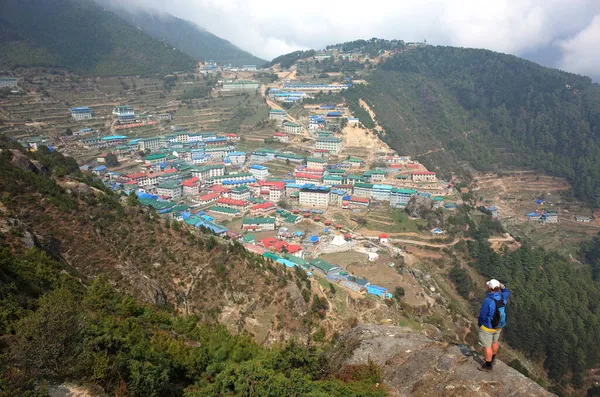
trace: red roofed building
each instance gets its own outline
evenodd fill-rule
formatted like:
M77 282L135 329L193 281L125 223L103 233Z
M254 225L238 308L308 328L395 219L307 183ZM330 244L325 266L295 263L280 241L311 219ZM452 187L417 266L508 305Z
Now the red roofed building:
M281 253L288 253L291 255L301 258L304 256L304 252L301 246L297 244L290 244L284 241L277 239L273 237L269 237L262 240L261 243L267 250L275 251Z
M328 159L329 157L329 150L323 149L314 149L312 152L312 157L319 158L323 158Z
M197 199L198 204L203 205L207 205L215 201L220 198L221 194L222 193L214 192L213 193L209 193L201 196Z
M217 193L222 194L226 193L230 191L230 189L224 187L220 184L216 184L211 186L208 188L208 191Z
M273 135L273 139L278 141L282 143L288 143L289 141L289 136L286 134L278 132L275 132Z
M278 181L258 181L257 185L254 189L255 194L259 194L265 196L265 200L267 195L268 193L268 201L275 203L279 201L285 190L285 183Z
M268 186L269 187L274 187L280 189L284 189L285 187L285 183L280 181L261 181L263 180L259 181L258 180L257 184L262 187Z
M425 171L419 171L415 172L411 172L411 180L414 182L435 182L436 178L436 174L435 172Z
M300 185L307 184L319 184L321 180L321 176L303 172L297 172L294 174L295 178L296 184Z
M251 207L250 208L250 213L252 216L265 215L271 213L276 210L276 205L271 202L265 202L263 203L257 204Z
M127 179L128 178L132 181L136 182L139 186L146 186L146 185L148 181L148 175L143 172L140 172L136 173L127 175Z
M247 211L249 207L249 203L247 201L241 200L237 200L229 198L221 197L216 202L217 205L228 208L236 209L240 211L241 212Z
M379 241L382 243L387 243L388 241L389 235L385 233L381 233L379 236Z
M230 142L238 142L240 141L240 137L237 134L233 133L228 133L226 136L227 140Z
M322 177L324 170L323 168L315 168L303 167L301 168L299 167L296 172L297 173L303 173L315 175Z
M367 198L355 196L351 196L349 200L346 200L342 201L342 207L343 209L352 208L361 208L368 207L369 205L369 199Z
M262 247L253 245L252 244L244 243L243 245L247 250L256 254L261 255L267 250Z
M193 177L189 179L182 182L183 190L183 195L186 196L195 196L199 193L199 189L200 181L198 177Z

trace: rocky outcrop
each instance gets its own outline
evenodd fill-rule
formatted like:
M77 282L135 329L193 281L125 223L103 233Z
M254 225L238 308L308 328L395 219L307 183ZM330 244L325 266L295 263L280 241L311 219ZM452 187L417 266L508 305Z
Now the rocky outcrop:
M361 325L354 328L338 340L330 362L339 369L348 364L363 364L371 360L381 366L384 382L390 386L392 395L401 396L451 396L455 397L470 396L525 396L532 397L553 395L533 381L498 360L492 372L484 372L477 370L482 361L477 354L465 346L435 341L412 329L390 325Z
M11 163L15 166L25 171L30 171L36 174L49 175L50 173L48 168L36 160L31 160L24 154L21 151L12 149L11 152L13 156Z

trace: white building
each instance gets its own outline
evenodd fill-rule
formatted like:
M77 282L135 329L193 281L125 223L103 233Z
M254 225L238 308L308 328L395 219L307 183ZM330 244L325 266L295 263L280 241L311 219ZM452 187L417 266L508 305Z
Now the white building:
M149 138L140 139L137 143L137 151L144 151L148 150L151 152L156 151L167 146L164 137L153 137Z
M192 176L197 177L203 182L210 178L224 175L225 171L225 167L219 163L215 165L208 165L194 168L192 171Z
M126 105L119 105L121 106L117 106L113 109L112 113L118 117L129 116L134 116L135 114L133 107Z
M268 177L269 173L269 171L267 167L259 165L251 165L249 168L249 172L258 180L264 180Z
M231 162L232 165L242 165L245 163L246 159L246 153L244 152L240 152L234 151L236 152L229 152L227 156Z
M435 182L436 178L436 174L435 172L425 171L419 171L415 172L411 172L411 180L414 182Z
M342 146L342 139L334 137L319 137L316 141L316 149L328 150L331 154L337 154L341 150Z
M279 122L281 125L285 119L287 114L284 110L276 109L271 109L269 112L269 119L275 120Z
M75 120L85 120L93 118L92 117L92 113L88 106L84 106L82 107L76 107L71 109L71 117Z
M247 80L237 80L233 81L224 81L222 84L222 91L241 91L254 90L258 89L260 85L258 82Z
M298 134L302 132L302 125L296 123L288 122L284 122L283 124L283 128L284 132Z
M307 168L312 169L322 169L326 168L327 164L327 160L323 159L315 158L308 158L307 161Z
M265 217L263 218L244 218L242 222L242 229L249 231L264 231L275 230L275 218L269 217Z
M199 178L195 177L193 177L189 179L182 182L183 190L183 195L186 196L197 196L199 192L199 187L200 183Z
M6 88L4 87L13 88L17 88L18 84L18 82L17 78L7 77L5 78L0 78L0 88Z
M273 135L273 139L278 141L282 143L288 143L289 141L289 136L286 134L278 132L275 132Z
M280 189L276 187L271 187L269 190L269 201L276 203L278 203L280 201L281 197L283 194L283 189Z
M168 181L158 185L157 190L157 194L160 196L166 196L172 199L177 199L182 197L182 187L180 183L173 181Z
M323 187L310 187L308 188L303 188L299 189L299 202L301 206L308 207L319 207L323 208L328 206L329 202L329 195L330 189Z

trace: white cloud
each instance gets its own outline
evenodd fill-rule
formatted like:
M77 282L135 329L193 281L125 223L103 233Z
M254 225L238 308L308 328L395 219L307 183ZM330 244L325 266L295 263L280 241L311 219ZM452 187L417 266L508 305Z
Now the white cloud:
M600 16L596 16L588 26L572 38L562 41L558 43L563 52L563 57L560 62L559 67L563 69L577 73L588 75L596 78L600 77L600 51L598 51L598 45L600 42Z
M271 0L158 0L112 0L124 4L136 3L141 6L154 8L197 23L213 33L255 54L268 59L296 49L321 48L325 45L362 38L376 37L411 41L427 39L429 43L485 48L516 54L531 52L569 37L578 38L590 24L594 16L600 16L600 0L592 0L367 0L297 0L293 1ZM589 33L584 43L598 43L598 39ZM572 70L578 70L577 62L564 62Z

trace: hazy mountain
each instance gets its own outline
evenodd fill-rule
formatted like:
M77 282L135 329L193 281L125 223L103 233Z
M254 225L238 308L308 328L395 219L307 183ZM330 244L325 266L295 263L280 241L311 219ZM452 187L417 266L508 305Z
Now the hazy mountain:
M131 26L111 12L105 10L90 0L5 0L0 3L0 65L9 68L20 66L43 66L64 67L83 74L112 75L128 75L162 73L192 69L196 65L193 58Z
M265 61L237 47L232 43L213 34L201 27L191 22L173 16L166 13L151 13L147 11L134 8L123 7L110 1L98 2L104 4L114 12L134 26L139 28L156 39L166 42L198 60L204 61L213 60L219 63L237 65L251 64L262 65Z

